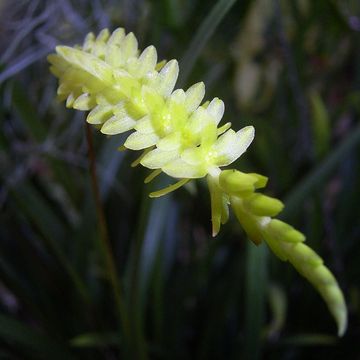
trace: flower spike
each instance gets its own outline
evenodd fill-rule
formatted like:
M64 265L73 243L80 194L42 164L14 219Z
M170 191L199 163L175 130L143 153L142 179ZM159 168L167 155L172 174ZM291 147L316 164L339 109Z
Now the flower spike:
M224 114L224 103L218 98L202 103L205 93L205 85L201 82L191 86L188 90L174 89L179 73L179 66L176 60L158 62L155 46L149 46L140 54L137 40L133 33L125 34L125 30L120 28L111 33L106 28L96 37L91 32L80 47L56 46L56 53L48 56L52 73L59 79L58 98L66 101L66 107L89 112L86 121L98 128L106 135L114 135L131 131L124 143L119 149L142 150L142 154L131 166L141 165L152 170L144 182L149 182L162 172L174 178L177 182L161 190L151 193L149 197L159 197L177 189L192 179L207 177L211 200L212 233L214 237L220 230L220 226L228 221L230 206L250 239L257 245L264 241L281 260L290 262L300 274L306 278L322 296L337 324L339 337L344 334L347 324L347 311L344 297L336 280L319 256L304 243L305 236L291 226L273 217L282 211L284 204L279 200L256 192L267 185L267 177L254 173L247 174L236 170L221 170L222 167L230 165L244 153L254 139L255 131L251 125L236 132L230 128L230 122L218 127Z

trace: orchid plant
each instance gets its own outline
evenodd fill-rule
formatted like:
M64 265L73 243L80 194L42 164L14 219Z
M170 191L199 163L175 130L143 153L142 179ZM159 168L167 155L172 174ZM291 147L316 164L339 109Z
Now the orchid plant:
M66 107L89 112L86 121L106 135L115 135L131 131L121 148L132 150L142 150L142 154L132 165L140 164L152 171L144 182L149 182L162 172L178 180L174 184L160 190L150 193L150 197L159 197L177 189L191 180L206 177L210 193L211 201L212 235L217 236L221 225L228 221L230 206L250 239L258 246L263 240L281 260L290 262L300 274L308 280L322 296L337 324L339 337L344 334L347 324L347 311L343 295L336 280L319 255L304 243L305 235L284 222L274 218L281 212L284 206L280 200L264 195L256 191L265 187L268 179L260 174L241 172L235 169L222 169L237 160L247 149L253 140L255 133L254 127L247 126L237 132L231 129L230 123L219 126L224 113L224 103L218 98L202 103L205 95L204 82L197 83L185 91L181 89L174 90L179 71L177 60L158 62L156 49L151 45L139 54L137 38L131 33L127 34L121 27L111 34L106 28L95 37L91 32L80 47L57 46L56 53L48 56L53 74L59 79L58 96L60 100L66 100Z

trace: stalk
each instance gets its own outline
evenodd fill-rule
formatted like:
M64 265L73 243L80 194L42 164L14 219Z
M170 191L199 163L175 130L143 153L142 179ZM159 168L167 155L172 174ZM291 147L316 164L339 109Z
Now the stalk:
M86 137L88 145L88 149L89 167L91 179L92 190L95 202L100 238L100 242L102 253L104 259L109 280L112 288L118 316L120 324L121 324L125 340L130 340L129 326L129 322L127 314L127 310L124 301L121 287L115 264L113 252L109 241L108 230L103 207L101 200L96 169L95 155L93 143L92 129L88 123L85 123L86 133Z

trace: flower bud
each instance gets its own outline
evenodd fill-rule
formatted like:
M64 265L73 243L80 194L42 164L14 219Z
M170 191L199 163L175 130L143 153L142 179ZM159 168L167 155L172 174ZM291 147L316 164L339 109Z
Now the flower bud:
M239 171L235 170L223 170L219 177L219 182L220 186L223 190L229 194L234 195L244 194L253 192L255 189L254 185L257 181L255 177L251 175L243 173Z
M275 216L282 211L283 207L284 207L283 203L279 200L259 193L255 193L244 199L244 205L248 211L256 215L261 216L271 216L271 217Z

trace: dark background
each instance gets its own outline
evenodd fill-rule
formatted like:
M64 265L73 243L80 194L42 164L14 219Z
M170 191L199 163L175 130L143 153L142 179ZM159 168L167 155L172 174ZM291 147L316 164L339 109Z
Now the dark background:
M360 130L360 6L357 0L300 0L218 0L172 0L14 1L0 1L0 121L0 359L314 359L360 359L360 222L360 177L359 154ZM46 57L56 45L81 43L86 33L108 27L111 31L120 26L135 32L141 48L154 44L161 58L180 60L180 88L202 80L207 86L206 100L218 95L227 105L223 122L231 121L235 131L246 125L255 125L256 137L248 152L234 165L240 170L262 173L270 178L266 193L283 199L287 205L282 217L307 234L307 243L320 254L339 281L349 307L349 327L343 339L336 338L336 327L321 298L291 266L280 262L264 245L256 247L248 241L234 218L230 221L215 239L211 238L210 207L206 184L200 180L162 199L148 199L148 193L170 182L165 176L150 185L142 184L147 170L129 167L138 154L115 151L124 139L120 136L108 138L94 131L98 175L114 257L130 324L131 345L127 341L119 325L115 303L99 241L96 212L90 183L83 113L67 109L55 100L57 81L49 72Z

